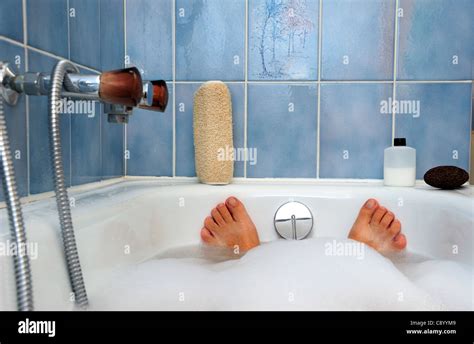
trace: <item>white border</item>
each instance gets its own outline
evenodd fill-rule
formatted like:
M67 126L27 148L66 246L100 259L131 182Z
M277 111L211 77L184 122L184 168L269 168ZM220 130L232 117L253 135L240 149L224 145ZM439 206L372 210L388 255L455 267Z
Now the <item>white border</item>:
M373 83L382 84L393 84L393 80L320 80L322 81L314 80L287 80L283 81L271 80L248 80L247 83L252 84L302 84L317 85L318 83L325 84L375 84ZM57 55L29 45L9 38L2 35L0 35L0 40L4 41L17 46L23 47L29 50L34 51L58 60L68 58ZM473 80L469 79L449 80L401 80L397 79L397 83L402 84L402 83L413 84L427 84L450 83L473 83ZM204 80L182 81L176 80L175 84L200 84L209 80ZM101 73L101 71L95 69L78 63L73 61L75 65L83 69L97 73ZM245 84L247 81L237 80L224 80L225 83L234 84Z

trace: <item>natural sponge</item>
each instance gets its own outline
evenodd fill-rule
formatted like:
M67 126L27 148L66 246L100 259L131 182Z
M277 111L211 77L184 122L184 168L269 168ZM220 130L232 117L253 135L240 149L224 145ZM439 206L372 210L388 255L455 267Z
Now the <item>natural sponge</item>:
M453 166L439 166L431 169L426 172L424 176L424 181L428 184L434 187L442 189L455 189L460 187L469 180L469 176L468 172L459 167Z
M194 96L194 113L193 120L194 136L195 164L197 176L202 183L213 184L228 184L232 180L233 174L233 156L227 152L233 152L232 111L231 96L228 88L223 82L217 81L210 81L203 84L196 92Z

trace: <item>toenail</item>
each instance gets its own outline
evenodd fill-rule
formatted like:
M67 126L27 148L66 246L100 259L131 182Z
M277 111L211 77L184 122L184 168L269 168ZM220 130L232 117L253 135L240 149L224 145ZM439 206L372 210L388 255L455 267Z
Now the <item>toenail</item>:
M228 201L230 202L228 203L232 206L236 206L237 205L237 201L234 197L230 197Z
M372 199L370 199L366 202L365 207L369 209L370 209L374 207L375 205L375 201Z

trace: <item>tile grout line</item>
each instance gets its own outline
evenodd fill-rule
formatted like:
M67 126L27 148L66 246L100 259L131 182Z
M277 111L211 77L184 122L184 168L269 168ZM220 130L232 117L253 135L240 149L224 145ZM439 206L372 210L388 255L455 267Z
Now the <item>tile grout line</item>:
M99 101L99 146L100 168L100 173L98 177L98 180L103 180L104 178L104 172L103 165L104 167L103 158L103 146L102 141L103 143L102 136L103 138L102 127L102 119L103 121L102 111L103 107L101 103ZM99 2L98 4L98 8L99 16L98 14L99 24L99 44L101 47L102 43L102 29L101 6L101 2ZM102 62L102 49L99 49L99 60L100 68L103 69Z
M396 82L398 84L437 84L450 83L457 84L468 83L472 83L472 80L401 80L397 79Z
M299 81L291 80L249 80L248 84L319 84L317 83L326 84L372 84L376 83L385 84L393 84L393 80L320 80L322 81L314 80L303 80ZM470 79L448 80L401 80L397 79L397 84L426 84L449 83L459 84L460 83L466 83L470 84L474 81ZM55 59L64 59L66 58L26 44L27 49L34 51ZM24 43L12 39L2 35L0 35L0 40L21 47L25 47ZM200 84L208 80L181 81L177 79L176 84ZM73 61L73 63L79 67L93 72L100 73L100 71ZM238 80L223 80L223 82L231 84L244 84L246 81Z
M319 80L309 81L296 81L292 80L284 81L259 80L257 81L248 81L249 84L277 84L284 85L288 84L305 85L329 84L393 84L393 80L325 80L317 81ZM453 83L457 84L462 83L472 83L472 80L404 80L397 80L397 84L401 84L405 83L410 84L430 84L449 83ZM176 84L201 84L209 80L196 80L194 81L176 81ZM223 80L224 83L229 84L245 84L245 81L229 81Z
M58 60L69 59L43 50L38 48L20 43L5 37L1 36L0 35L0 40L5 41L12 44L23 47L24 46L29 50L30 50L34 51L51 58ZM92 72L99 73L101 72L97 70L87 66L85 66L76 62L72 61L70 62L72 62L77 66L81 68Z
M244 51L245 56L244 83L244 150L245 154L244 165L244 178L247 178L247 162L248 154L247 150L248 144L247 139L248 141L248 47L249 41L248 37L249 31L248 24L249 26L249 0L245 0L245 34L244 41L245 41L244 45L245 53Z
M71 48L70 43L70 0L67 0L67 27L68 45L68 58L70 61L70 52Z
M7 42L20 47L25 47L25 43L24 42L20 42L15 40L2 35L0 35L0 40L3 41Z
M321 76L322 72L321 68L322 64L322 20L323 0L320 0L319 3L318 26L318 72L317 95L317 119L316 142L316 179L320 179L320 126L321 90Z
M172 176L176 178L176 0L173 0L172 9L172 65L172 74L173 72L172 79L173 90L172 101Z
M26 135L26 148L27 170L26 172L27 176L27 195L30 195L30 150L29 119L30 114L29 113L29 96L25 96L25 111L26 129L25 127ZM22 4L23 36L23 45L25 64L24 68L25 72L29 72L29 64L27 44L28 43L27 24L27 17L26 0L22 0Z
M396 114L393 110L393 105L396 100L397 71L398 53L398 16L399 0L395 0L395 15L394 13L395 18L394 36L393 67L393 73L392 96L392 102L391 106L392 116L392 130L391 145L393 146L396 133Z
M128 134L127 127L127 123L124 123L123 132L123 151L122 155L123 157L123 175L127 177L127 170L128 166L127 159L127 151L128 145L127 138ZM126 62L128 58L127 53L127 10L126 12L127 6L127 0L123 0L123 5L124 37L124 67L127 68L127 64Z
M200 84L210 81L208 80L200 80L186 81L176 80L176 84ZM221 81L227 84L244 84L245 82L245 80L237 80L233 81L229 80L230 81L222 80L221 78Z

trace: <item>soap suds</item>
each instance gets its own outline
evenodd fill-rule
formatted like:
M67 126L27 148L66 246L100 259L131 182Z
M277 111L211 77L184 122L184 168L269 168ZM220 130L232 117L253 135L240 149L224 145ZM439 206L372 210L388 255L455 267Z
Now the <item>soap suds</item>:
M278 241L264 244L252 250L239 259L232 259L221 251L196 247L172 251L138 265L118 270L106 283L98 284L89 289L91 309L98 310L423 310L472 309L472 269L450 261L432 261L424 259L406 260L394 263L370 248L365 248L363 257L327 255L326 246L334 238L314 238L300 241ZM349 243L354 241L337 239L339 243Z

